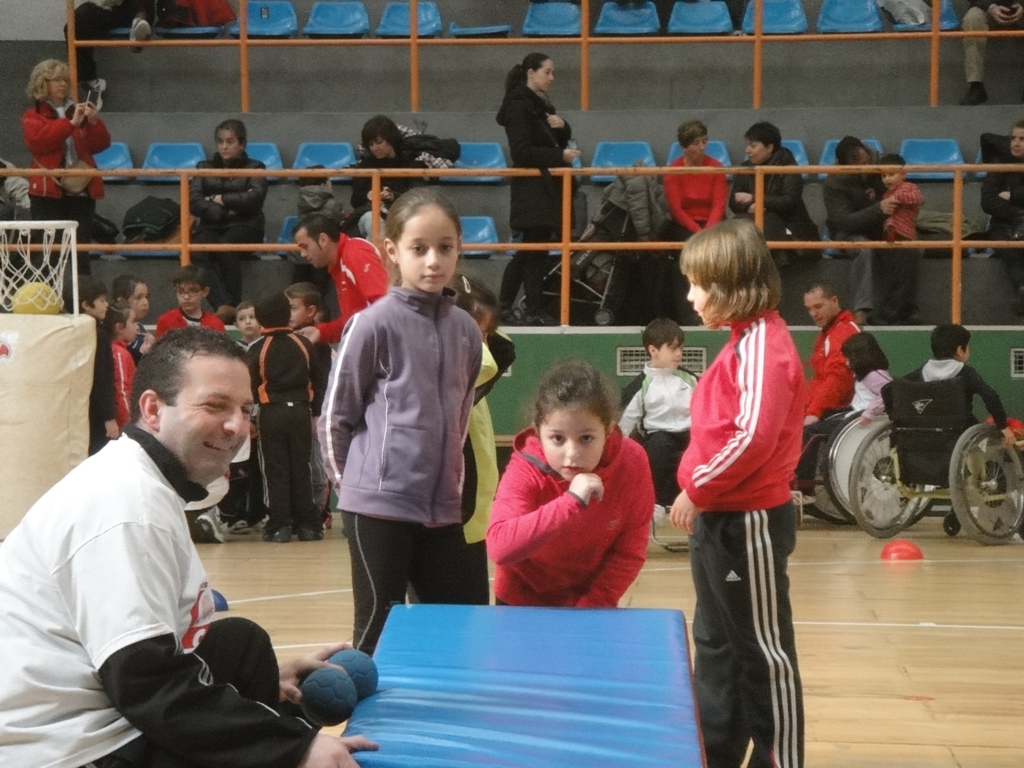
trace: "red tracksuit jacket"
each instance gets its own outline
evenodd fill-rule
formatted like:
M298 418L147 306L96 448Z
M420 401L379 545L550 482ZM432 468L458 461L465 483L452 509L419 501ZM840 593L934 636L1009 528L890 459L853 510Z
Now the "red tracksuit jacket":
M803 375L800 359L787 327L776 310L732 326L730 340L698 382L691 401L692 422L690 443L682 458L677 477L680 485L698 508L708 511L746 511L776 507L790 499L790 484L800 452L803 415Z
M515 450L497 489L487 535L487 548L490 558L497 564L494 588L496 598L513 605L615 607L644 565L655 498L648 460L641 446L616 430L608 437L602 458L595 471L605 486L602 500L592 498L586 507L568 489L569 483L548 466L534 428L522 431L514 440Z

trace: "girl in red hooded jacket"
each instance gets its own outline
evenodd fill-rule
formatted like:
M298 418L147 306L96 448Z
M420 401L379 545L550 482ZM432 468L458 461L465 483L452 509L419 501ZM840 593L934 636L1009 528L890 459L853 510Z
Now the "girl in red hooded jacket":
M33 155L32 167L48 169L70 168L79 160L93 168L97 167L92 155L109 148L111 137L94 104L90 102L76 102L69 97L70 78L67 63L48 58L34 67L26 91L35 104L22 115L23 141ZM103 181L97 174L80 192L64 188L58 176L29 176L30 211L33 220L73 220L78 223L77 240L79 244L92 242L92 221L96 207L96 200L103 197ZM78 271L83 274L91 273L88 252L82 252L78 260Z
M549 371L541 381L534 410L534 426L516 436L514 453L497 489L486 539L489 557L497 564L494 591L499 604L546 606L615 607L644 565L654 502L654 489L646 454L638 444L618 432L612 398L598 369L579 361L560 364Z

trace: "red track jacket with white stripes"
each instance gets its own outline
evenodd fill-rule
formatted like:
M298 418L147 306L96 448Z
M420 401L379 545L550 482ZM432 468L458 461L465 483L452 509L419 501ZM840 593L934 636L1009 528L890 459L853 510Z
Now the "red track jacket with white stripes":
M775 310L732 325L730 340L698 382L691 403L692 422L690 443L677 470L680 486L699 509L713 511L746 511L780 506L790 498L790 484L799 455L802 434L804 382L801 361L786 325Z

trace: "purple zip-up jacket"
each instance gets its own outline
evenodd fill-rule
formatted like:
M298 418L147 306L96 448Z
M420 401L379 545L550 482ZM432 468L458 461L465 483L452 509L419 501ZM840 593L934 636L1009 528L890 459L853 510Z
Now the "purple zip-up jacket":
M482 339L479 327L469 314L454 305L454 293L432 294L392 286L383 298L353 316L345 326L328 387L319 431L327 470L338 493L339 508L359 514L436 526L461 523L461 497L464 472L463 449L482 353Z

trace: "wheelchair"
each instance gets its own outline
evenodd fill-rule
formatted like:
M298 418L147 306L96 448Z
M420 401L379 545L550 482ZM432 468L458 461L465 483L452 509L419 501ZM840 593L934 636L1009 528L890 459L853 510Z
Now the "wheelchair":
M1005 446L1000 430L991 424L973 423L962 381L953 379L932 382L894 381L883 394L889 419L872 423L860 439L850 463L848 484L850 509L860 527L876 538L890 538L921 519L934 499L948 499L953 510L944 522L944 530L952 536L961 529L971 538L983 544L1004 544L1019 530L1024 513L1024 474L1018 449Z
M799 492L794 494L794 500L800 495L805 494L813 497L813 504L801 503L802 511L814 517L836 524L844 525L857 523L851 511L847 484L853 454L866 429L859 425L860 413L840 412L826 418L825 422L831 422L829 433L816 435L802 447L802 452L816 451L816 469L813 484L806 481L794 481Z

